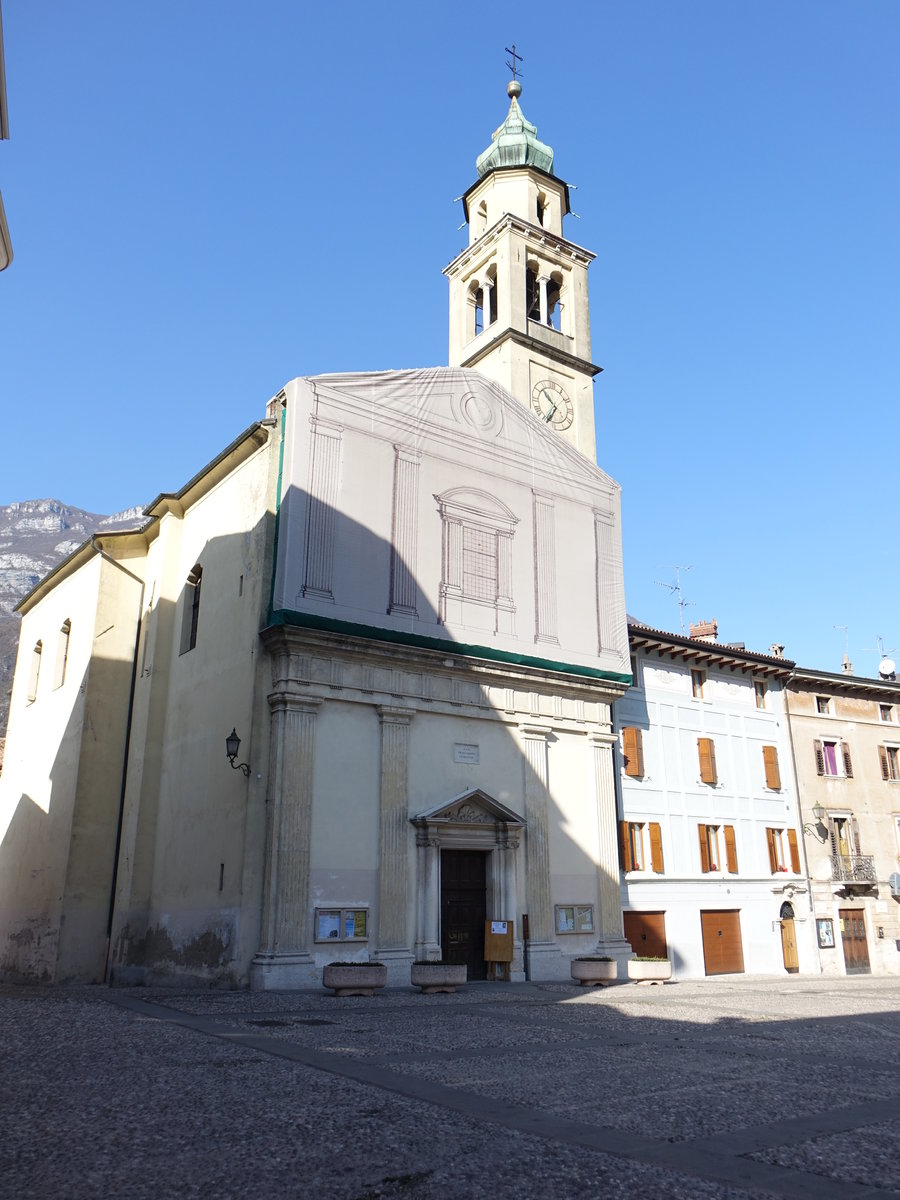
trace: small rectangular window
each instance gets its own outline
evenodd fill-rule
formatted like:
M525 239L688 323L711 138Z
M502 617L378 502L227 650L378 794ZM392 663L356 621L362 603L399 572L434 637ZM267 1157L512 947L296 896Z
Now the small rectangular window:
M697 669L691 669L692 696L696 699L703 699L707 680L707 674L705 670Z
M829 714L831 711L831 701L829 697L820 695L816 697L816 711L820 714Z
M778 763L777 750L775 746L762 746L764 762L765 784L767 789L777 791L781 789L780 775Z
M710 738L698 738L698 746L700 773L701 782L715 786L718 783L714 741Z
M67 619L60 628L57 646L57 656L55 668L54 688L60 688L65 682L71 627L71 622Z
M755 702L758 709L764 710L766 707L767 685L765 681L755 680L754 684Z
M27 697L27 702L32 703L36 700L38 688L42 654L42 641L38 640L35 645L32 654Z
M900 747L886 745L879 747L879 752L882 777L885 781L900 782Z
M787 868L785 864L783 848L783 833L782 829L766 828L766 839L771 873L787 872Z
M721 868L721 848L719 838L719 826L700 824L698 828L698 832L701 866L701 873L707 873L718 872Z
M625 765L625 775L639 779L644 776L644 769L642 745L642 730L636 727L624 727L622 732L623 736L623 754Z
M894 722L894 710L892 705L883 704L879 706L880 720L884 722Z
M817 774L821 776L839 778L843 776L847 778L853 778L853 771L849 745L845 742L827 739L815 739L814 746Z
M367 926L368 912L367 908L316 908L315 913L315 942L354 941L366 940L368 936Z

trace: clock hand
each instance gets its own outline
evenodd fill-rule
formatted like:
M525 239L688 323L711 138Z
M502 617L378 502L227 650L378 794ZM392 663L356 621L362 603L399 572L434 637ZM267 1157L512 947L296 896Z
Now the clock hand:
M549 423L552 419L558 407L558 402L552 401L551 398L546 390L544 390L543 395L546 399L551 401L552 406L549 411L544 417L545 423Z

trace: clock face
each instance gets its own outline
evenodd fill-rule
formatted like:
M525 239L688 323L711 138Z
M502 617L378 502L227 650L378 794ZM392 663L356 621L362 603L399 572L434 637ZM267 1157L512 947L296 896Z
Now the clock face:
M574 411L572 403L564 388L554 381L544 380L535 384L532 393L532 405L535 412L547 423L559 430L566 429L574 422Z

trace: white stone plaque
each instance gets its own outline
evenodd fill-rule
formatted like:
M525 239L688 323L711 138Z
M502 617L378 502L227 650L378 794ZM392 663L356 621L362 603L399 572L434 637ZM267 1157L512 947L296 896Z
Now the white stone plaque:
M454 762L479 765L479 745L475 744L468 744L456 743L454 746Z

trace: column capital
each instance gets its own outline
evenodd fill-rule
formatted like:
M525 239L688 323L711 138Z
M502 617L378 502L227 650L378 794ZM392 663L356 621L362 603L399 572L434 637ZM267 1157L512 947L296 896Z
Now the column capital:
M550 726L527 723L522 723L517 727L524 738L532 740L541 740L548 741L552 735L552 730Z
M611 747L617 744L618 740L618 735L614 732L607 732L599 730L592 730L588 732L588 739L591 744L595 746L607 746Z
M286 691L277 691L269 694L267 698L271 711L287 711L307 713L315 716L324 702L322 698Z
M409 725L416 714L416 710L409 708L398 707L387 705L377 705L376 710L383 725L386 724Z

